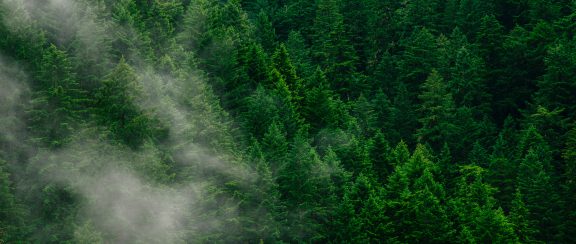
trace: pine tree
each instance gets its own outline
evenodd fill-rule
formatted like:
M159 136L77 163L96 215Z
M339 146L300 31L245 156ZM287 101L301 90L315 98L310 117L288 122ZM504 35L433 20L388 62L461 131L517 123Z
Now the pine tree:
M344 111L342 110L343 105L329 86L327 79L323 71L318 67L313 77L310 78L310 87L306 91L303 102L302 115L311 126L312 132L316 132L322 128L331 127L335 128L343 124L342 120Z
M312 76L315 70L312 64L312 60L310 55L310 51L301 33L296 31L291 31L288 36L286 43L286 48L288 49L292 62L296 69L296 73L305 78ZM308 84L303 84L306 86Z
M552 172L551 164L552 158L550 147L543 137L539 132L534 126L530 125L527 129L523 131L518 143L516 151L515 158L520 161L524 159L530 150L537 156L539 161L543 164L544 169L550 173Z
M282 126L276 122L272 122L268 128L262 140L262 150L266 159L270 163L270 167L275 176L278 170L283 167L287 163L288 151L288 142L284 131Z
M285 210L283 204L280 200L280 193L278 188L278 184L274 180L272 172L259 143L255 139L249 148L248 157L255 169L257 179L254 186L249 204L245 205L243 211L247 211L255 215L259 216L258 219L248 219L250 227L247 227L251 233L250 238L260 238L267 241L273 241L278 239L280 234L280 227L277 221L284 219Z
M396 88L396 94L393 100L390 117L390 120L392 125L392 129L390 133L391 142L396 143L402 140L411 145L414 141L414 133L418 127L418 122L416 112L416 106L413 101L411 94L405 84L401 83Z
M437 43L433 34L427 28L417 28L412 32L410 36L400 41L400 46L402 51L399 57L397 57L397 69L400 74L398 77L399 82L404 83L411 94L415 94L420 86L425 81L432 71L437 61Z
M361 94L356 101L352 102L350 111L351 115L355 117L362 131L364 136L368 136L372 134L376 121L376 117L374 109L372 105L365 96Z
M530 1L527 1L527 12L528 12L527 16L529 22L532 23L539 21L553 21L560 17L561 13L561 2L552 1L548 0L534 0Z
M79 88L74 74L72 71L73 67L66 53L60 50L52 44L44 53L37 78L39 83L33 99L31 109L28 113L30 119L31 129L38 141L47 146L56 148L65 144L72 132L74 125L78 121L82 107L85 103L84 95Z
M200 0L198 1L191 1L185 12L182 23L182 30L178 35L177 40L188 50L199 51L206 47L209 43L209 31L212 27L212 19L214 15L215 8L214 5L214 1L208 0Z
M392 161L392 149L390 146L383 133L378 130L371 140L369 145L369 149L370 159L372 163L372 167L374 171L380 182L384 182L387 178L392 172L394 168Z
M437 71L434 69L426 81L422 86L423 91L419 97L422 101L422 104L420 110L422 116L419 120L422 126L417 132L419 143L429 143L435 150L439 150L443 143L452 143L454 135L458 133L456 126L452 123L455 106L452 98L452 94L448 93L447 87L443 79Z
M256 23L255 22L256 31L255 35L264 48L264 49L269 51L274 49L276 46L276 33L268 14L264 9L261 9L257 16Z
M30 14L26 6L27 3L23 1L12 1L10 2L2 2L0 6L0 18L3 20L0 24L0 33L3 37L0 41L0 48L5 55L20 59L30 65L33 70L38 70L40 65L44 50L47 43L47 39L44 32L40 30L34 22L30 20Z
M450 80L448 80L448 85L449 89L453 95L456 106L466 106L473 109L476 118L489 114L491 97L488 93L485 81L485 69L483 61L469 49L465 47L456 47L457 49L454 56L454 65L451 69Z
M16 198L13 193L13 185L10 179L10 175L8 171L6 163L4 160L0 159L0 242L5 243L17 242L26 240L27 236L27 226L25 225L26 211Z
M390 96L394 94L395 88L398 84L398 75L400 75L399 71L396 67L396 58L389 52L384 52L381 56L379 62L375 66L370 78L371 78L373 83L371 86L371 90L382 90L385 94Z
M297 104L293 94L288 85L284 79L282 75L277 69L273 68L270 75L271 80L274 82L273 85L272 95L274 96L274 100L279 112L279 120L284 126L288 134L288 137L291 138L297 134L303 127L303 121L300 114L298 110Z
M529 211L524 203L522 194L517 190L514 196L514 200L512 202L509 218L511 222L514 226L515 234L519 237L519 241L527 243L531 243L536 242L533 237L538 233L538 229L534 229L534 223L528 219L530 215Z
M391 128L392 103L389 98L382 90L378 90L374 96L371 102L373 109L374 107L375 125L376 128ZM387 130L386 133L390 133Z
M503 59L504 53L504 48L502 42L505 36L504 28L497 18L494 15L490 14L483 17L479 25L479 29L476 35L475 43L478 45L478 55L484 60L486 67L486 84L492 84L487 89L494 99L492 107L498 114L494 114L496 121L501 122L509 115L503 109L503 104L508 102L504 96L500 96L501 87L496 87L496 84L500 84L504 72L505 62Z
M383 189L373 178L360 174L353 183L345 188L344 193L343 201L340 205L339 214L338 218L343 230L336 240L343 242L372 242L390 238L392 231L389 223L389 219L384 215L386 206Z
M298 134L294 139L289 152L288 160L279 171L278 178L278 183L282 198L287 202L287 207L294 210L288 221L291 229L287 232L292 234L293 240L313 240L319 238L318 235L319 224L316 218L312 218L316 204L321 197L325 197L318 194L320 187L317 176L314 175L313 169L321 165L321 160L313 147L308 143L307 139Z
M270 125L279 120L279 110L275 103L275 99L271 92L261 85L259 85L252 95L244 99L244 110L241 116L244 123L243 127L246 132L258 139L262 138L264 136Z
M369 28L372 27L368 23L371 16L375 10L371 10L369 1L342 0L341 9L346 10L342 12L345 31L348 35L347 38L354 47L355 52L358 56L357 69L359 71L365 71L368 65L366 61L371 61L370 53L368 51L368 46L370 43L368 36L371 32Z
M543 242L557 240L559 232L559 215L558 211L560 206L558 193L554 189L552 185L550 175L545 168L545 164L539 156L535 149L530 148L521 163L518 169L517 188L522 196L527 208L530 213L528 217L534 224L540 232L534 238Z
M508 212L510 208L516 189L516 184L515 180L517 172L518 165L515 159L515 147L517 142L515 136L517 132L513 127L513 123L511 118L508 118L505 123L504 127L498 136L492 148L492 153L489 158L490 162L488 168L487 182L499 190L494 195L503 209Z
M395 171L389 178L386 188L386 197L389 207L386 212L390 219L395 221L391 223L394 229L402 230L402 234L396 232L393 238L398 242L413 241L444 242L451 240L454 233L450 229L452 224L448 218L446 206L443 204L446 200L446 194L443 186L434 179L434 172L437 172L437 167L430 159L430 154L422 145L418 145L416 149L408 161L396 166Z
M493 242L502 243L508 243L517 241L513 226L504 214L502 209L496 207L496 201L493 197L494 188L483 182L484 169L478 166L463 166L460 171L462 176L458 179L456 194L450 201L452 212L455 216L456 220L456 226L460 226L461 236L465 236L465 232L473 238L474 242L481 243ZM460 240L460 242L466 242L466 240Z
M111 11L112 19L116 23L124 27L113 29L115 38L112 40L111 45L114 57L115 58L128 57L129 59L135 57L145 57L151 59L153 58L152 41L151 37L147 31L145 19L146 18L145 13L140 9L135 1L132 0L120 1L114 4Z
M273 89L274 84L270 76L271 69L268 58L262 47L255 43L250 43L245 46L242 46L238 54L238 62L234 70L234 77L229 81L224 81L222 87L217 88L222 95L222 100L223 106L234 114L242 113L245 108L246 97L250 96L257 88L258 86L262 86L268 89Z
M315 34L313 38L312 55L315 61L320 64L325 71L333 89L344 98L348 98L352 92L357 92L352 88L356 71L357 56L353 47L347 37L344 26L343 17L340 11L340 5L338 0L322 0L317 3L316 16L313 28Z
M106 78L102 83L95 96L96 98L95 103L100 122L108 127L111 132L128 145L132 147L139 147L147 137L152 135L150 121L136 105L138 97L142 91L136 73L128 63L122 58L116 67Z
M461 0L458 7L455 18L455 23L458 27L466 32L467 36L473 37L481 23L484 16L495 13L495 7L492 1L465 0Z
M406 3L402 9L399 13L401 13L403 30L406 30L413 26L420 27L424 27L436 30L441 20L439 17L440 13L439 9L441 4L437 1L425 1L417 0Z
M292 93L292 98L295 103L299 107L304 94L303 86L302 81L297 74L295 68L292 63L290 56L286 47L284 44L279 44L281 45L277 48L272 57L272 63L274 68L279 72L281 76L287 84L289 88Z
M501 67L505 67L502 72L491 87L493 96L495 100L495 111L501 119L510 114L519 113L516 111L526 108L533 92L536 90L536 78L541 75L541 65L537 63L542 61L531 57L530 53L526 52L530 44L528 44L530 32L521 26L517 26L505 37L502 51L508 54L501 59Z
M277 34L280 39L286 39L290 31L300 31L306 40L312 40L314 33L313 26L309 24L314 22L316 7L317 3L306 0L290 0L288 1L278 1L279 7L275 14L274 26L276 26Z
M576 74L576 47L573 42L567 41L569 42L561 42L549 48L548 53L545 59L546 71L543 77L539 80L538 85L539 89L536 96L536 101L541 105L551 110L561 109L563 110L563 114L570 118L576 116L576 106L573 106L573 101L572 96L576 91L576 85L571 80Z
M470 164L481 167L482 168L487 168L489 165L489 156L487 151L479 142L475 142L472 150L469 154L469 160Z

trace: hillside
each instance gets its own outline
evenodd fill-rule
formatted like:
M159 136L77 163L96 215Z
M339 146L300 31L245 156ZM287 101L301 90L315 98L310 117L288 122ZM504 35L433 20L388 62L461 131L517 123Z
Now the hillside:
M569 0L416 0L400 1L364 0L0 0L0 243L576 243L576 2Z

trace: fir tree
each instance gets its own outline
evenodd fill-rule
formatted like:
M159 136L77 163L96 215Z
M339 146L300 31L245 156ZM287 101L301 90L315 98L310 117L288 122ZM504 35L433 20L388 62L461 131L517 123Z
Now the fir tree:
M419 97L422 101L422 105L420 109L422 116L419 120L422 126L417 132L419 143L429 143L434 149L439 150L441 145L446 142L452 143L453 137L454 134L458 133L458 128L452 123L455 106L451 94L448 92L447 87L443 79L437 71L434 69L426 81L422 86L423 91Z

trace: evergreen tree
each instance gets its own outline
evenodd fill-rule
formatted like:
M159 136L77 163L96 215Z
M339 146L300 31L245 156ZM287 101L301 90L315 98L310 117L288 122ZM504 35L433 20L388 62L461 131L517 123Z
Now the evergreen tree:
M273 50L276 46L276 35L275 30L269 17L267 12L265 10L261 9L257 16L255 24L256 32L255 36L257 37L259 41L266 50Z
M418 127L418 120L416 114L417 107L412 100L411 94L408 90L406 84L400 83L396 88L396 95L393 99L392 107L391 109L390 120L392 125L392 129L390 133L391 142L396 143L403 140L410 144L414 143L414 134Z
M66 53L60 50L52 44L44 53L37 78L39 83L32 102L32 106L29 114L31 126L31 130L42 144L52 147L59 147L66 143L68 138L72 133L74 124L80 116L81 106L85 104L84 96L79 88L75 76L72 71L73 67Z
M128 145L132 147L137 147L141 145L146 138L152 135L151 130L151 122L136 105L138 96L142 89L139 83L137 75L130 65L122 58L116 67L106 78L102 83L102 87L97 90L95 103L100 122L108 127L111 132Z
M452 143L453 137L458 132L456 126L452 123L455 106L452 98L452 94L448 93L447 87L443 79L437 71L434 69L426 81L422 86L423 91L419 97L422 101L422 105L419 111L421 112L422 116L419 120L422 126L417 132L419 143L429 143L435 150L439 150L441 146L444 142Z
M297 135L294 140L289 152L288 160L279 171L278 182L282 198L287 202L288 208L292 209L293 213L289 218L289 229L285 234L291 233L292 240L313 240L319 238L318 234L319 224L316 218L312 218L316 204L320 198L325 196L317 194L321 188L317 176L314 175L313 169L321 165L321 161L318 155L304 137Z
M576 74L576 48L571 41L569 42L562 42L552 47L550 47L545 60L546 66L546 72L542 78L538 83L539 89L537 93L536 99L539 104L551 110L562 109L564 114L572 118L576 113L576 107L573 106L572 94L576 93L576 87L571 80Z
M287 163L288 151L288 144L285 133L282 127L276 122L270 123L270 125L262 140L262 150L266 159L270 163L270 167L273 173L277 173L277 170L283 167Z
M315 71L310 54L310 51L301 33L296 31L289 32L288 38L286 42L286 48L288 49L292 62L296 69L296 73L303 77L307 77L312 76L313 72ZM307 83L303 82L306 87Z
M398 1L366 0L194 0L106 0L46 1L0 0L0 134L0 159L0 179L0 243L204 242L217 243L461 243L576 243L576 143L574 98L576 5L575 1L527 0L420 0ZM142 199L119 217L140 217L140 224L127 224L119 231L111 229L116 204L127 197ZM142 189L100 198L102 191L116 185L107 181L108 164L126 169L117 173L124 186ZM151 209L158 218L137 214L142 209Z
M14 190L14 186L10 180L10 177L5 160L0 159L0 242L6 243L22 241L26 239L28 228L25 221L27 216L25 210L13 194Z
M451 199L450 204L452 211L456 216L456 226L462 227L460 236L472 235L458 241L464 242L471 241L466 239L472 238L473 242L482 243L491 242L508 243L517 241L513 226L504 214L503 209L495 207L496 201L492 196L494 189L483 181L483 169L478 166L465 166L460 169L461 176L456 186L457 190L455 196Z
M371 102L372 106L374 109L375 123L375 127L380 128L391 128L392 103L389 98L382 90L378 90ZM387 130L386 133L390 133Z
M306 90L303 102L302 115L311 126L312 132L314 132L327 127L337 127L343 124L342 120L344 116L343 105L329 86L327 79L323 71L318 67L313 77L310 78L310 88Z
M359 98L354 102L351 105L350 113L357 121L362 131L364 136L368 136L373 133L371 128L374 128L376 121L376 115L371 103L368 100L362 93Z
M271 95L269 90L265 89L263 86L259 85L255 92L250 96L245 99L245 112L241 115L245 125L243 127L247 133L259 139L263 137L271 124L272 124L279 119L279 113L278 108L275 104L274 96Z
M287 84L289 89L292 93L292 97L295 103L298 105L300 104L304 93L302 81L298 76L290 58L290 56L286 47L284 44L280 44L279 48L274 52L272 59L273 67L279 72L281 76Z
M434 36L427 28L418 28L413 31L409 37L402 40L400 44L402 49L401 55L397 59L397 68L400 73L398 77L399 81L405 84L408 90L412 94L416 93L421 83L422 85L435 67L437 56L436 52L437 48L437 44Z
M257 179L254 185L253 193L251 203L244 207L244 211L250 211L257 215L264 214L258 220L248 219L250 227L246 227L252 234L250 239L261 238L267 241L273 241L278 239L280 234L280 227L277 223L284 218L285 210L283 204L280 200L280 193L278 188L278 184L274 180L272 172L259 143L255 139L249 149L248 158L254 166Z
M360 174L353 183L345 188L344 193L343 201L340 205L339 214L338 218L343 230L335 240L346 242L372 242L390 238L392 231L392 227L388 218L384 215L386 206L386 202L384 198L383 189L375 182L373 178Z
M275 14L274 23L276 27L278 37L281 39L285 39L289 35L290 31L300 31L306 40L310 41L313 37L314 30L310 23L313 23L316 16L315 12L317 3L305 0L289 0L287 1L279 1L278 3L279 7Z
M370 158L371 159L374 171L380 182L385 182L388 176L393 172L394 166L392 162L392 149L390 146L383 133L378 130L370 142L369 148Z
M524 203L523 198L521 193L517 190L514 196L515 196L512 202L509 218L514 227L516 235L518 236L520 241L527 243L531 243L536 242L533 237L538 233L537 229L534 229L534 223L528 219L530 214Z
M510 211L511 205L514 198L514 193L516 190L516 185L515 180L518 166L515 159L514 152L514 147L517 142L513 137L517 132L510 128L512 122L510 118L509 118L503 130L499 134L492 148L492 153L489 158L490 161L488 169L489 169L487 177L489 183L499 190L494 195L502 208L506 211Z
M488 93L485 81L485 73L483 61L477 56L465 47L461 47L456 51L455 56L454 66L451 70L451 78L448 82L449 89L454 97L455 104L458 106L466 106L473 109L476 118L483 116L490 112L491 97Z
M274 86L272 92L274 100L279 112L279 120L284 126L288 134L288 137L291 138L297 134L303 127L303 122L297 106L296 100L294 98L293 93L288 86L288 85L281 74L277 69L273 68L270 75L272 81Z
M313 36L312 55L315 61L320 64L325 71L333 89L344 98L348 98L353 92L357 92L356 90L352 90L353 86L358 85L353 83L356 76L356 69L357 57L354 49L347 37L345 30L343 17L340 11L340 3L336 0L322 0L317 3L316 16L313 27L315 35Z
M535 237L536 240L544 241L557 240L559 232L559 196L552 186L550 175L545 169L545 164L534 149L530 148L520 165L518 169L517 188L522 196L527 208L529 212L528 220L532 221L540 232Z
M422 145L418 145L413 154L408 161L396 166L395 172L390 177L386 187L387 191L386 195L389 207L386 212L392 221L393 229L403 230L402 234L395 232L394 240L401 242L412 240L410 241L446 242L452 238L454 234L451 230L453 225L448 218L446 206L444 204L446 200L446 195L444 187L439 183L435 181L433 172L437 172L437 167L429 158L429 153Z
M401 13L403 30L406 30L412 26L420 27L424 27L432 29L436 29L439 23L440 19L439 17L440 13L439 8L441 7L439 1L422 1L419 0L406 3L400 12Z

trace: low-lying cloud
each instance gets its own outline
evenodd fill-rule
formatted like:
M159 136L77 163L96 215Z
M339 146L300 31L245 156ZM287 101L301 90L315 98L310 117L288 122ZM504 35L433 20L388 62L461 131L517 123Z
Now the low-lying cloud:
M234 145L222 146L216 143L233 144L232 137L224 132L228 130L225 113L211 104L211 93L202 76L192 71L186 76L176 77L170 74L156 72L153 65L136 56L132 56L133 64L142 64L135 68L144 91L137 103L142 110L157 118L169 128L168 151L181 168L191 171L191 175L184 175L185 180L174 181L175 173L169 169L175 165L167 165L165 157L151 142L147 142L142 149L135 151L121 145L113 144L100 136L100 127L81 125L66 147L57 150L37 149L31 154L28 169L40 172L42 183L63 185L81 198L78 223L91 223L106 241L122 243L139 241L149 243L179 243L192 236L214 232L229 233L225 225L225 220L239 214L233 199L215 207L212 202L205 200L212 196L219 177L232 180L244 187L254 182L257 175L226 150L220 150ZM109 55L103 45L116 37L105 31L115 28L126 28L98 18L101 8L83 1L63 0L36 1L32 0L6 0L2 5L13 13L4 17L12 31L20 30L22 25L37 25L55 34L54 40L62 44L79 42L80 46L74 55L78 58L90 58L99 62L109 62ZM24 107L29 98L24 71L5 64L0 59L0 138L14 146L27 144L22 121ZM222 210L210 215L206 212L215 209Z

